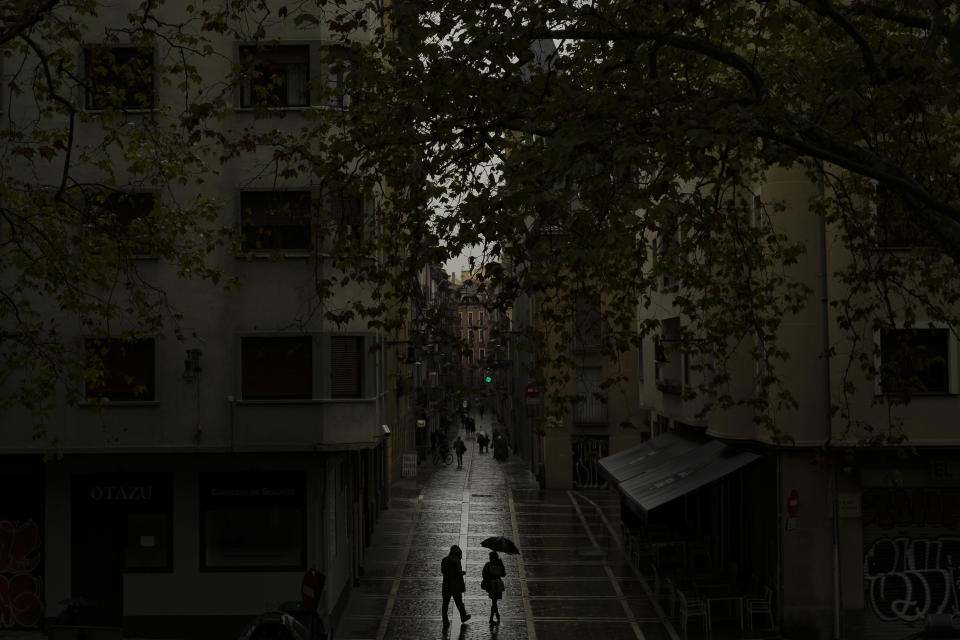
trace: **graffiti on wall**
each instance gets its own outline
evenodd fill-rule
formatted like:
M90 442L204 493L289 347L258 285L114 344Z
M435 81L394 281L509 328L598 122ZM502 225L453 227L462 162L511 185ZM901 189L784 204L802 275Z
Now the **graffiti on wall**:
M607 480L600 472L598 463L599 459L608 455L609 445L607 436L572 436L573 487L579 489L606 488L608 484Z
M879 620L911 622L923 620L927 615L958 612L957 581L960 576L956 564L960 557L960 537L942 537L936 539L899 537L895 538L880 538L867 547L864 558L866 593L870 609Z
M960 490L952 488L933 489L865 490L862 495L863 540L864 546L863 564L867 631L878 638L880 630L891 624L915 628L929 615L959 613L960 609L960 539L955 530L960 516Z
M43 613L40 578L36 573L41 561L39 527L32 519L21 523L9 520L0 520L0 628L19 627L34 627L38 625Z

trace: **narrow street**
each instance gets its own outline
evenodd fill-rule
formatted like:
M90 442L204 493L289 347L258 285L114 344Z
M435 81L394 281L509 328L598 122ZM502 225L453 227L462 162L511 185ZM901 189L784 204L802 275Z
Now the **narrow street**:
M405 479L395 486L394 499L381 520L364 564L364 575L334 636L338 640L418 640L432 638L523 640L593 637L609 640L675 640L682 637L651 596L650 587L627 560L620 547L617 496L609 491L539 491L535 478L514 455L501 464L489 453L478 453L476 442L469 442L462 471L456 463L434 467L430 460L420 466L417 478ZM501 554L507 569L506 591L500 605L502 623L489 625L490 601L480 586L481 570L490 553L479 542L491 535L503 535L515 541L522 552L518 556ZM453 543L463 548L467 590L464 599L471 620L463 626L451 601L449 628L442 627L440 562ZM709 638L761 638L765 635L722 629ZM702 620L691 620L688 638L703 638ZM489 413L482 418L476 415L477 428L492 432Z

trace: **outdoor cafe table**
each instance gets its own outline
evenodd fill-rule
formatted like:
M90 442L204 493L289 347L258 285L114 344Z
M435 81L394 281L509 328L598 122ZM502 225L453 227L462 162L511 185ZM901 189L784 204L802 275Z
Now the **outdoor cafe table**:
M725 603L729 606L735 607L740 630L743 630L744 626L743 614L744 596L735 592L732 586L714 585L706 585L698 587L698 592L702 598L706 601L708 619L713 621L712 608L715 603Z

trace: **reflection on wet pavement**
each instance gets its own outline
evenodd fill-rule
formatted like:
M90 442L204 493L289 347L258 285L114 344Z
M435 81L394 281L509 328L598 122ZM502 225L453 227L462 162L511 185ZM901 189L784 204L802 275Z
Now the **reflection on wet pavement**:
M383 513L363 563L364 574L359 587L354 590L334 636L338 640L475 640L482 637L500 640L547 640L584 637L606 640L681 640L677 627L666 618L640 573L630 565L618 542L619 502L614 491L542 491L522 460L515 456L500 464L489 453L479 454L475 442L469 443L462 471L453 466L436 468L428 463L420 465L417 478L403 479L393 487L390 509ZM520 556L501 555L507 570L504 598L500 602L501 623L489 625L490 601L480 587L481 569L489 553L479 542L491 535L503 535L515 541L522 550ZM472 619L462 626L451 602L451 626L442 627L439 564L453 543L462 547L467 590L463 599ZM762 634L716 631L711 640L762 638ZM688 640L707 637L695 627L689 630ZM473 418L491 432L490 416Z

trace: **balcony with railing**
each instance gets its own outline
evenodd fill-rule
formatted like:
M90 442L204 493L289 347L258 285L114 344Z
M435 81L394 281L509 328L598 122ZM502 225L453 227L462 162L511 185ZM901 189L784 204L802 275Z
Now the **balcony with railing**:
M605 400L594 396L579 396L578 401L574 404L573 411L573 417L574 423L578 426L606 426L608 422L608 405Z

